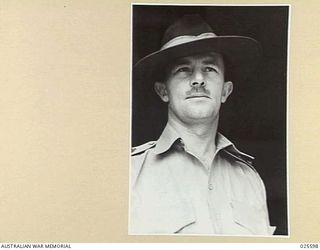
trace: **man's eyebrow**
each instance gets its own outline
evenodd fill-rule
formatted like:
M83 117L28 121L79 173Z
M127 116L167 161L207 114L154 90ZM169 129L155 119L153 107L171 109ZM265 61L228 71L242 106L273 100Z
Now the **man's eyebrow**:
M206 57L202 60L202 63L207 64L213 64L217 65L218 63L218 59L214 57L208 57L210 56ZM173 66L181 65L183 64L187 64L191 63L191 59L185 58L181 58L179 59L173 63Z
M178 67L182 65L190 65L192 60L187 57L183 57L178 59L172 63L171 63L167 69L172 69ZM219 64L218 58L213 56L206 56L202 59L202 63L205 64L212 64L218 66Z

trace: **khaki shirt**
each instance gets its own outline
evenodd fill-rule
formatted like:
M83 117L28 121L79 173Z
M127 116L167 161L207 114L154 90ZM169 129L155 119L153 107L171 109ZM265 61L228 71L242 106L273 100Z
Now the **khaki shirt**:
M216 150L213 162L205 167L197 157L190 153L176 131L171 126L167 125L158 141L149 142L132 149L131 166L130 229L130 234L169 234L178 233L182 234L231 235L272 235L276 227L269 226L269 219L266 201L266 194L264 185L260 177L251 164L253 157L241 152L227 139L218 132L216 138Z

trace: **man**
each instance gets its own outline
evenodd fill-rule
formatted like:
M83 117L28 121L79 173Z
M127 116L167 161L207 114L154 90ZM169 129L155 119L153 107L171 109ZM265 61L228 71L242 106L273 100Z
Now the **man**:
M258 60L260 51L258 43L251 38L236 36L216 36L208 24L197 15L187 15L169 27L165 33L160 50L140 60L134 67L134 74L143 77L152 77L155 92L168 107L168 122L159 139L132 149L130 225L130 232L136 234L171 234L175 233L188 234L258 235L272 235L275 229L269 225L268 211L264 184L251 163L253 157L241 152L227 139L217 131L221 104L226 102L233 90L233 85L228 76L231 64L238 74L248 74L254 67Z

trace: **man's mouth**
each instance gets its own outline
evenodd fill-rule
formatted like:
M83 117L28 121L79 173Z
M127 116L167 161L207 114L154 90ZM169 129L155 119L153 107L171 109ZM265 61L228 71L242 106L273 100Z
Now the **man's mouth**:
M209 96L201 94L194 94L196 95L191 95L186 97L186 99L190 99L201 98L206 98L211 99Z

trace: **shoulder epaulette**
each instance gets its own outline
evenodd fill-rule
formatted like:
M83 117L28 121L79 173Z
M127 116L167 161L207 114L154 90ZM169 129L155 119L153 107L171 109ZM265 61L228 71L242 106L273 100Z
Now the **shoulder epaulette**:
M148 142L144 144L134 147L132 147L131 152L131 156L140 154L153 147L156 145L156 141L151 141L149 142Z
M253 163L254 157L251 156L243 153L231 150L225 149L223 151L230 156L239 161L247 165L251 168L256 171L253 165Z

